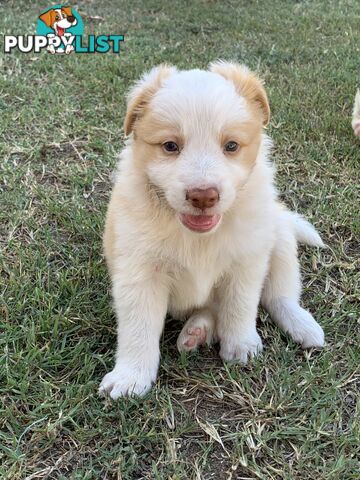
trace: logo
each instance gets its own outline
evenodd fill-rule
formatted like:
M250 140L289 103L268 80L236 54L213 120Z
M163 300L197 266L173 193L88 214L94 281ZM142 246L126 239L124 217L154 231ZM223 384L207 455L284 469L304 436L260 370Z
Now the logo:
M120 43L124 41L124 36L115 34L109 35L88 35L86 40L84 34L84 24L82 19L78 12L68 5L59 4L51 7L43 11L39 16L37 20L37 35L5 35L4 40L4 53L11 53L12 50L16 49L24 53L38 53L45 48L49 53L54 54L87 53L120 53Z

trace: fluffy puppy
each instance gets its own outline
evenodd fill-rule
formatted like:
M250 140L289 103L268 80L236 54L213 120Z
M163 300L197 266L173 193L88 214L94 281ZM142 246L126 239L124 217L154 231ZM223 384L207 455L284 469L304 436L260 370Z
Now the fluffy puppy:
M273 182L273 170L269 160L270 139L263 133L263 128L269 121L270 111L266 93L260 80L244 66L219 61L210 65L209 70L178 71L175 67L160 66L145 74L130 92L125 123L125 134L131 136L121 154L117 177L108 210L104 238L104 250L112 282L112 291L118 323L116 360L114 369L104 377L99 392L108 392L113 399L129 394L145 395L156 378L160 356L159 341L167 312L187 319L178 339L177 346L180 351L194 349L205 343L220 342L220 357L225 361L247 362L249 358L262 350L262 341L256 330L256 317L260 300L275 322L304 348L323 346L324 340L323 330L308 312L299 305L300 277L297 256L297 241L320 246L322 241L311 225L279 204Z
M359 137L360 137L360 89L358 89L356 94L353 111L352 120L352 127L355 135Z

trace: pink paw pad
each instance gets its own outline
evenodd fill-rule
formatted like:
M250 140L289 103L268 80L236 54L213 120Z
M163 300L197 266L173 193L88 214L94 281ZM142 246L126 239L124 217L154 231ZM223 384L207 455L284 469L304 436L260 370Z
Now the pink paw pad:
M187 329L187 338L184 339L184 344L185 346L190 348L191 349L201 345L205 343L206 341L206 333L207 333L205 328L195 327L196 328L191 328Z
M353 129L356 136L360 136L360 120L354 123L356 124L353 125Z
M190 317L185 324L178 337L177 342L177 347L180 352L185 351L192 351L205 344L211 345L215 339L215 319L209 312L205 311L206 312L201 312Z

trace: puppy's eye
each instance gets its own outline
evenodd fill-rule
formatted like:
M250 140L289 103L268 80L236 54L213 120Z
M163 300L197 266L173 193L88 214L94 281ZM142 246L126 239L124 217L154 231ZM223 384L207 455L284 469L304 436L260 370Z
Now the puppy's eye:
M177 144L176 143L172 141L168 141L168 142L163 143L162 146L165 151L169 153L175 153L179 152L179 148Z
M55 20L59 20L60 19L59 15L56 15L55 18Z
M230 141L225 144L224 149L227 152L236 152L239 148L239 146L237 142L233 141Z

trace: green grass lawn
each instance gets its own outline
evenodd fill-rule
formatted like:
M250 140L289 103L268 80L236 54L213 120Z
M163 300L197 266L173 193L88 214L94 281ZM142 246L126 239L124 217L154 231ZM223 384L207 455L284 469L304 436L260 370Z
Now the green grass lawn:
M359 142L352 134L350 118L359 72L360 46L360 3L356 0L334 1L143 1L79 1L73 4L85 20L85 34L125 33L126 47L120 55L94 55L4 54L1 44L0 69L1 254L0 387L0 479L217 479L359 479L359 424L356 419L356 403L359 396L358 273L356 261L359 237ZM101 377L112 367L115 342L115 321L101 246L104 217L111 187L110 176L123 143L122 123L125 110L125 92L144 70L164 61L183 68L202 67L216 58L233 59L247 64L265 78L273 114L269 132L275 142L274 155L281 198L315 224L329 248L322 250L300 248L304 285L303 302L325 329L327 345L322 351L303 352L260 311L258 324L265 346L264 353L245 367L223 365L215 348L180 358L175 345L181 324L169 320L161 344L162 359L157 385L144 400L128 399L111 402L96 395ZM43 0L36 2L10 1L0 4L0 32L8 34L34 34L38 14L50 4Z

